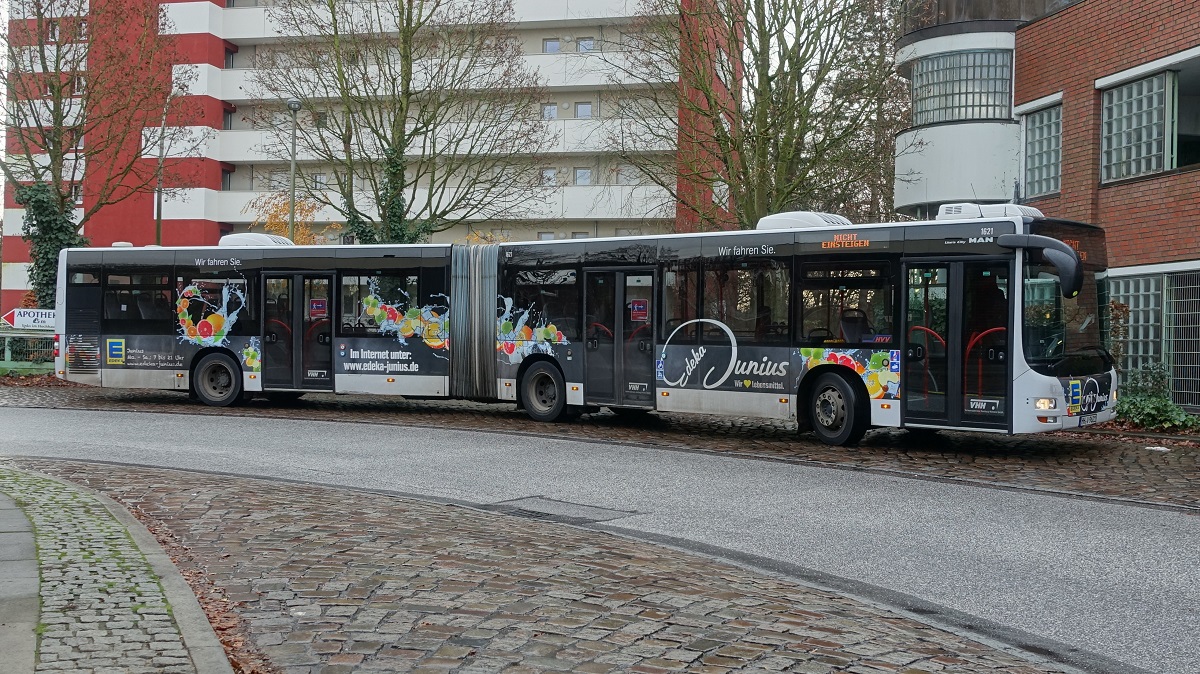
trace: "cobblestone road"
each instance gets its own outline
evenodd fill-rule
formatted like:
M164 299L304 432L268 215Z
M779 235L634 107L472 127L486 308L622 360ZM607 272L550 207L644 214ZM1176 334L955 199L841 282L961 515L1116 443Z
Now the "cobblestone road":
M4 491L22 507L34 526L41 578L40 583L41 612L37 672L188 674L196 671L182 640L157 577L122 525L94 498L66 484L0 467L0 491Z
M310 394L299 401L281 406L257 399L241 407L218 409L192 403L183 393L79 387L0 387L0 406L130 410L200 414L218 414L415 425L532 434L716 452L865 469L894 471L918 476L969 480L1028 488L1062 491L1200 508L1200 450L1195 443L1143 438L1121 438L1084 432L1012 437L969 433L941 433L930 440L894 430L873 430L858 448L831 448L795 431L793 424L768 420L692 415L655 414L629 420L604 412L584 416L579 422L549 426L536 424L508 404L484 404L459 401L417 401L388 398Z
M1053 670L860 602L685 553L573 527L357 491L156 469L25 459L13 463L89 486L124 504L162 538L168 538L180 568L192 582L213 583L219 592L197 592L204 598L235 602L255 647L276 669L287 672L401 671L424 672L667 672L786 671L803 672L996 672L1028 674Z

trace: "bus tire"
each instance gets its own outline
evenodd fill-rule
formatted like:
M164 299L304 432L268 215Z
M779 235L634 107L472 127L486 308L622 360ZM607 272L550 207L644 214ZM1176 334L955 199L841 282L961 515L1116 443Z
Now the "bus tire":
M814 432L824 443L832 445L855 445L861 440L867 429L867 419L858 394L846 379L833 372L827 372L820 375L813 387L809 405L809 418Z
M531 365L524 373L521 387L523 407L529 417L538 422L555 422L565 418L567 409L565 380L557 367L553 364L546 361L539 361Z
M197 398L206 405L218 407L225 407L237 404L242 401L242 374L239 366L229 355L219 352L213 352L203 357L196 367L192 381L192 386Z

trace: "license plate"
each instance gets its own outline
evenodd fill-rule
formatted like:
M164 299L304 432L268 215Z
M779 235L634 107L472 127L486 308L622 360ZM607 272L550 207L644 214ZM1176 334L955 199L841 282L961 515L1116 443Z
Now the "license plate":
M1098 415L1096 414L1092 414L1088 415L1084 415L1080 417L1080 426L1088 425L1096 423Z

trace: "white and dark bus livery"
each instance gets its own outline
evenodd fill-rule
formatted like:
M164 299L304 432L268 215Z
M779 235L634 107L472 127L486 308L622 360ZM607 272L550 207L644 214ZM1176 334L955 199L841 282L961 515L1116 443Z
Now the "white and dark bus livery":
M1014 434L1074 428L1115 417L1115 365L1102 344L1108 329L1105 236L1098 227L1046 218L1025 206L956 204L931 221L856 225L826 214L786 213L766 217L751 231L472 245L294 246L285 239L259 234L231 234L218 247L69 249L59 259L56 373L65 380L109 387L178 389L212 406L232 405L254 395L284 399L315 392L514 402L536 421L560 421L605 406L619 413L658 411L793 419L830 444L854 444L869 427L960 429Z

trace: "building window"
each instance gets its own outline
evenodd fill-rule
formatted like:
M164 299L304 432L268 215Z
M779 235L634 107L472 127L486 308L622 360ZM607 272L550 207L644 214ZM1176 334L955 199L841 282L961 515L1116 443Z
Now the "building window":
M595 51L595 41L593 37L581 37L576 39L576 48L578 52L585 53Z
M914 66L912 81L912 117L914 126L964 120L989 119L1011 119L1011 99L1012 53L1008 50L981 50L956 52L935 55L918 60Z
M233 171L225 171L223 170L221 174L221 191L227 191L231 190L232 186L232 179Z
M1062 106L1058 105L1026 115L1025 120L1026 141L1025 146L1025 196L1031 197L1060 192L1062 115Z
M1174 168L1174 134L1168 115L1168 102L1174 98L1174 73L1165 72L1108 90L1103 93L1102 128L1102 181L1111 181Z
M235 52L230 50L225 51L224 68L226 69L230 69L234 68L234 56Z
M577 102L575 105L575 118L586 119L593 117L593 104L590 102Z
M541 231L537 233L537 239L543 241L552 241L556 239L555 232L551 231Z
M635 166L627 164L618 165L616 173L617 184L622 185L638 185L641 181L641 174Z
M639 236L643 233L640 228L615 228L614 235L618 237Z
M592 169L584 167L576 167L574 170L574 184L580 186L592 185Z
M590 237L590 233L585 231L572 231L571 234L571 239L585 239Z
M561 50L561 41L557 38L543 39L543 53L559 53Z
M71 198L73 203L77 205L83 205L83 189L81 184L71 184Z
M324 129L328 127L328 112L318 112L313 115L314 126L319 129Z
M316 173L312 174L313 189L327 189L327 177L325 173Z
M547 120L553 120L558 118L558 105L555 103L546 103L541 106L542 119Z
M232 130L233 126L234 116L234 111L230 110L223 110L223 130Z
M58 20L48 20L46 23L46 43L57 43L60 38L60 25Z
M555 186L558 184L557 173L557 168L543 168L541 171L541 179L542 185L549 186Z

